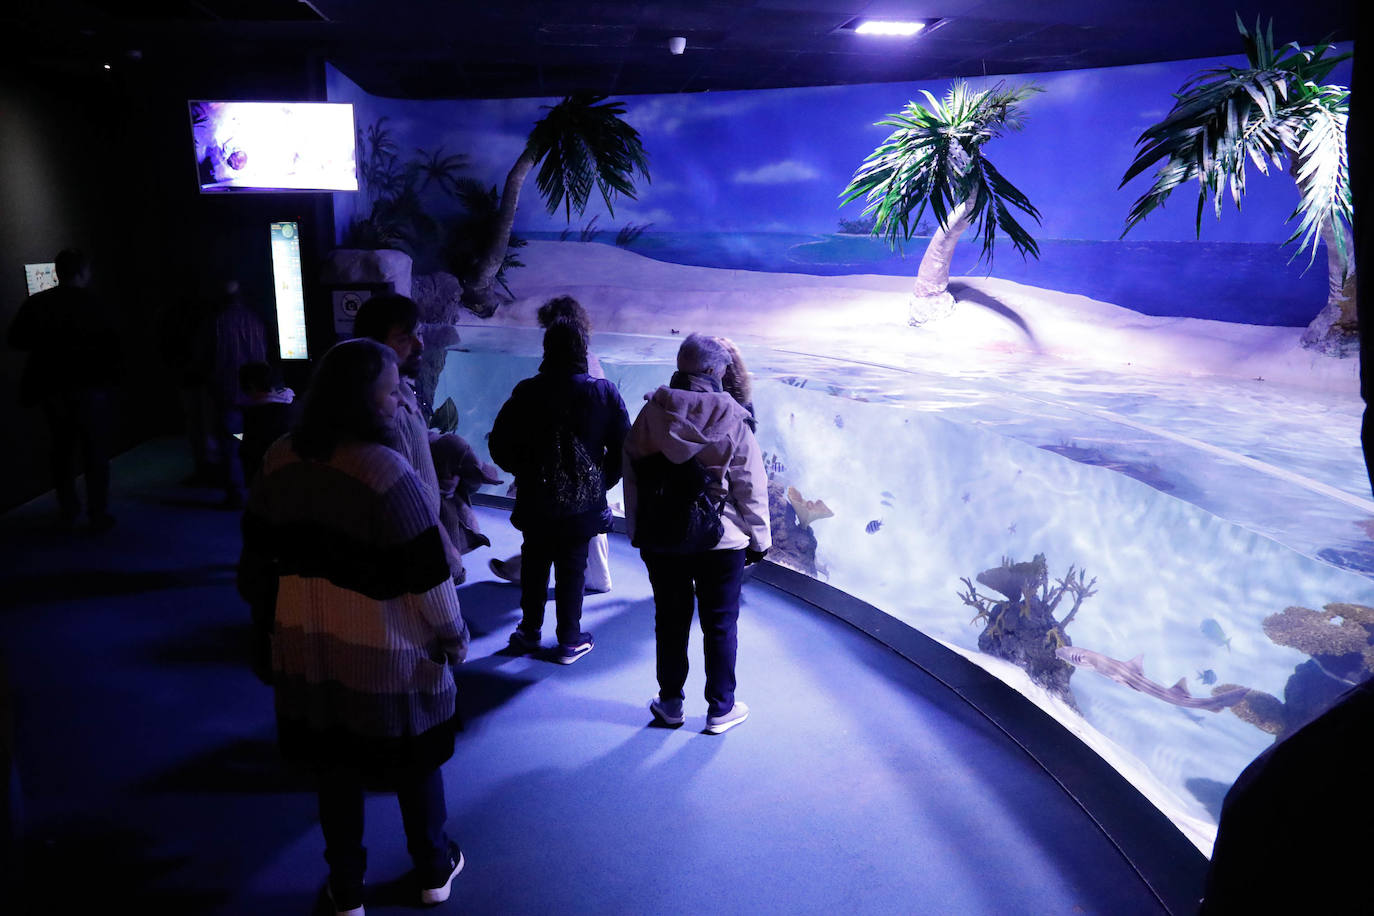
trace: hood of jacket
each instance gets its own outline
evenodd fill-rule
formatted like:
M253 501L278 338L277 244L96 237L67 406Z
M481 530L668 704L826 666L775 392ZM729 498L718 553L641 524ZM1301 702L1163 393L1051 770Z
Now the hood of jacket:
M673 463L683 463L710 445L722 445L736 437L748 414L730 395L710 385L713 379L679 373L674 376L674 385L685 384L685 388L664 386L647 396L648 402L626 441L626 452L632 457L639 457L661 451Z

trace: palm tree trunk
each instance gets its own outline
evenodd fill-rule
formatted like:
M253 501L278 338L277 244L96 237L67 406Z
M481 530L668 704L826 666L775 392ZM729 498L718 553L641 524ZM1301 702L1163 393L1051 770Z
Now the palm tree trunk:
M1327 251L1328 296L1326 305L1304 331L1300 339L1302 346L1335 356L1343 357L1358 354L1358 321L1356 307L1356 268L1353 242L1345 227L1327 219L1321 226L1320 235ZM1298 176L1306 160L1299 157L1295 151L1290 160L1289 173L1297 184L1300 196L1304 190ZM1338 253L1336 232L1340 232L1345 251L1349 254L1348 265L1343 265ZM1343 266L1347 268L1347 273L1342 277Z
M464 279L463 299L480 317L488 317L495 312L498 302L494 289L495 279L505 258L518 206L519 197L524 181L536 163L534 156L526 148L508 173L500 201L499 218L496 231L488 247L474 269L472 276Z
M1321 235L1327 249L1328 291L1327 306L1339 309L1340 316L1336 323L1344 330L1352 334L1356 332L1358 323L1356 308L1356 279L1353 242L1343 226L1334 225L1330 220L1322 226ZM1336 232L1340 232L1345 249L1350 255L1349 269L1343 278L1341 262L1337 252Z
M953 253L958 240L969 227L969 201L963 201L948 214L947 225L938 228L928 245L920 263L909 308L908 324L917 326L950 313L954 307L953 297L947 290Z

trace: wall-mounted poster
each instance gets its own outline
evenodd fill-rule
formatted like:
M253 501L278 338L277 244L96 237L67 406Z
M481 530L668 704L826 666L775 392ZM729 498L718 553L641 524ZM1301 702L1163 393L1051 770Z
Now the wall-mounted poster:
M56 286L57 282L54 263L25 264L25 268L27 292L31 295Z

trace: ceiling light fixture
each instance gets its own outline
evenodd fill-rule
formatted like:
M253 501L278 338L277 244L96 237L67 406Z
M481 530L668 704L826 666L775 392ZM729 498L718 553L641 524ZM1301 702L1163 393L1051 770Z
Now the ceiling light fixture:
M911 37L926 28L926 22L904 21L863 20L853 27L856 34L890 37Z
M669 38L668 43L668 47L672 55L682 55L686 46L686 38L679 36Z

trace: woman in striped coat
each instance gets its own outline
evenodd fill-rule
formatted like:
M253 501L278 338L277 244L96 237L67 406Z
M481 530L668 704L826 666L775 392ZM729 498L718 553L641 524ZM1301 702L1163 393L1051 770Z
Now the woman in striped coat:
M452 755L457 720L452 666L465 658L468 641L436 517L414 470L387 442L398 400L396 355L388 348L368 339L340 342L326 354L309 389L299 426L269 449L245 511L239 585L260 629L270 633L272 682L275 692L279 742L284 757L312 768L317 777L321 823L330 871L328 889L338 912L361 914L365 852L363 841L363 787L396 791L424 903L447 900L452 879L463 866L462 854L445 833L446 810L440 765Z

